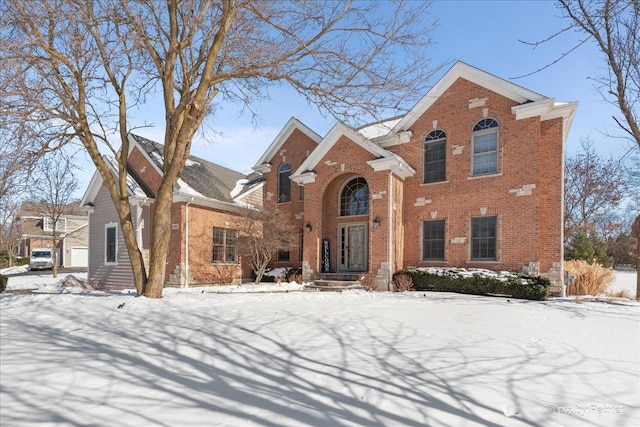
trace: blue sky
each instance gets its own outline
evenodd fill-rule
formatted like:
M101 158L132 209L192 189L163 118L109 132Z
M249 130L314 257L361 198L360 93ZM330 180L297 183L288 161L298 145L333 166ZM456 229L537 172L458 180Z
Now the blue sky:
M439 22L433 34L435 45L429 48L436 62L448 62L451 66L457 59L549 97L555 97L557 101L580 101L567 143L567 153L573 154L580 150L581 139L591 137L598 152L605 156L621 156L631 146L623 140L604 136L601 132L619 133L611 117L617 110L603 100L594 88L594 83L590 77L606 72L606 67L594 42L586 43L555 65L526 78L512 79L541 68L575 45L580 35L572 33L564 34L556 40L533 49L517 40L536 41L547 37L566 25L554 3L545 1L436 1L430 11ZM239 171L249 171L290 117L294 116L323 136L335 124L335 120L323 117L317 108L310 105L295 92L283 86L276 86L270 89L270 99L252 106L258 114L257 120L234 105L223 105L220 113L206 122L214 132L208 132L209 141L194 140L192 154ZM156 127L135 130L138 134L160 142L163 138L163 111L150 109L145 114L148 122L154 123ZM82 189L86 188L94 168L89 164L80 175ZM436 79L446 71L446 66Z

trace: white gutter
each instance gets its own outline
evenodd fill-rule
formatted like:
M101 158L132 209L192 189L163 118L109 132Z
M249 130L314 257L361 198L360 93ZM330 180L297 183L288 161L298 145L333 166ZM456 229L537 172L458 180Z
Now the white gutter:
M193 196L186 204L185 207L185 270L184 287L187 288L189 287L189 206L194 200Z

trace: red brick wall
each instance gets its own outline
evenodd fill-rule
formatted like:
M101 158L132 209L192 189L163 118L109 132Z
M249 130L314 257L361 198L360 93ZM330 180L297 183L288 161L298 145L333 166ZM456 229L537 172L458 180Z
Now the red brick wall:
M544 271L554 261L558 261L560 244L555 234L559 234L561 196L561 126L533 118L516 121L511 109L515 102L460 78L412 126L413 135L409 143L388 148L400 155L419 172L413 177L407 178L404 185L405 232L404 263L408 266L442 264L465 267L482 267L492 269L519 270L530 262L541 262ZM487 109L487 116L499 122L499 148L498 175L471 178L472 130L475 123L484 118L483 109ZM481 208L486 208L486 215L498 215L498 262L470 262L470 217L481 215ZM426 135L434 129L433 120L437 120L437 128L447 133L447 182L423 184L423 142ZM422 220L446 219L446 263L426 263L421 261ZM517 196L512 191L526 184L536 184L531 196ZM469 99L488 97L484 106L468 109ZM422 206L415 206L418 197L432 201ZM465 237L465 243L450 243L455 237ZM460 150L461 154L454 154L454 146Z
M371 197L368 219L370 244L370 271L375 273L380 263L388 259L388 227L391 220L394 231L392 269L410 266L444 265L518 271L531 262L539 263L542 273L548 272L561 258L562 118L541 122L539 116L516 121L511 109L516 102L460 78L413 124L411 142L387 148L402 157L417 171L416 175L403 181L394 176L390 186L388 171L376 172L365 162L374 158L371 153L343 136L316 166L316 182L305 185L304 222L312 223L313 231L305 234L304 256L315 274L319 269L321 239L330 238L332 270L336 268L339 222L362 221L362 217L338 218L338 194L344 183L356 176L363 176L369 184ZM498 173L492 176L472 177L472 128L482 118L493 118L499 123L498 150ZM425 136L436 128L447 133L446 182L423 184L423 143ZM497 262L471 262L471 218L483 215L497 216ZM445 262L422 262L422 220L445 219ZM277 170L281 163L280 156L272 159L273 171L265 175L267 192L277 195ZM285 145L287 158L295 170L301 157L294 157L296 142L290 140ZM292 216L301 211L295 199L293 203L278 205L284 209L289 209ZM469 109L469 101L475 98L487 98L484 105ZM530 195L516 195L518 189L531 184L535 185ZM371 222L377 215L382 221L381 227L375 230ZM391 194L395 203L389 219L388 199ZM298 153L309 149L307 145L298 149Z
M292 168L291 172L292 176L298 168L308 156L317 146L316 142L314 141L298 129L294 129L292 133L276 154L270 161L272 166L271 172L265 173L264 176L266 180L264 190L265 200L267 203L276 201L278 196L278 173L280 166L284 163L290 163ZM296 229L303 229L307 222L305 218L301 218L304 211L304 201L300 199L300 188L295 182L291 182L291 202L278 203L277 207L287 213L292 224L294 224ZM298 233L294 233L292 237L292 246L290 250L290 261L277 262L275 255L269 267L274 267L283 266L300 267L301 263L299 259L298 240ZM305 229L305 244L309 243L307 237L308 234Z

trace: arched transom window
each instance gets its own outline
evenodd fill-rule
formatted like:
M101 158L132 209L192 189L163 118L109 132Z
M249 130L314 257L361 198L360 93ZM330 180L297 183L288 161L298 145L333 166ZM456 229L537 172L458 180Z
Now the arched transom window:
M494 174L498 172L498 123L495 119L483 119L476 123L473 129L473 148L472 175L481 175Z
M438 182L446 180L446 134L441 130L434 130L426 136L424 146L424 183Z
M367 182L364 178L355 178L347 183L342 190L340 198L340 216L364 215L369 213L369 190Z

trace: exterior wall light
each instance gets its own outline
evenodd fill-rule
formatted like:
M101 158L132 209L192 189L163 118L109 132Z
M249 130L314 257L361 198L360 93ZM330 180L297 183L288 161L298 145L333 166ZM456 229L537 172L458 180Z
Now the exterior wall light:
M308 232L311 232L312 230L312 224L311 226L310 222L307 222L307 223L305 227Z
M381 219L377 216L376 217L373 221L373 224L375 228L377 228L379 227L381 223Z

